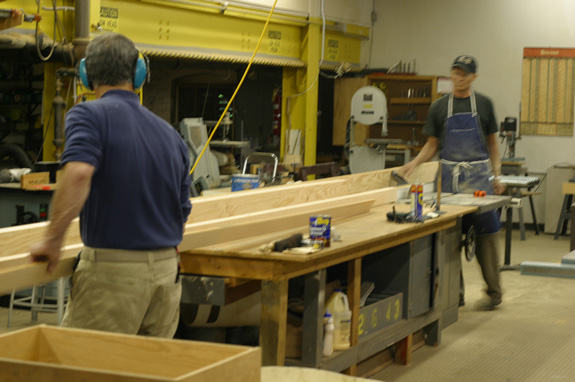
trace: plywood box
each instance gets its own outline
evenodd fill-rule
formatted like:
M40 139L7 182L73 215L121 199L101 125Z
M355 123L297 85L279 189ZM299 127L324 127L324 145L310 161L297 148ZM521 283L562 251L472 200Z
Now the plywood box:
M193 341L162 339L40 325L6 334L0 336L0 379L4 382L54 382L58 381L109 382L158 382L165 381L194 382L217 382L230 381L245 382L260 381L261 367L261 353L259 348Z
M50 176L49 172L39 172L35 173L31 173L21 176L21 188L26 189L33 189L40 186L49 184L50 182L49 178Z

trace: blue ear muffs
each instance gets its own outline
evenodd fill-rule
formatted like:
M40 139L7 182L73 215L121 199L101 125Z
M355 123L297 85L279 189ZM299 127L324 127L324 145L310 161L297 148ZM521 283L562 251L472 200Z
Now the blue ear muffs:
M134 72L133 85L135 90L139 90L144 84L148 78L149 75L147 61L147 56L138 57L135 67Z
M89 80L87 73L86 67L85 58L82 58L79 64L78 70L80 79L84 87L85 87L90 90L94 90L92 88L92 84Z
M147 60L146 56L143 57L138 57L135 67L134 72L133 85L135 90L138 90L142 87L149 76ZM86 66L85 58L82 58L79 64L78 71L80 79L84 87L90 90L93 90L93 85L89 78L87 73Z

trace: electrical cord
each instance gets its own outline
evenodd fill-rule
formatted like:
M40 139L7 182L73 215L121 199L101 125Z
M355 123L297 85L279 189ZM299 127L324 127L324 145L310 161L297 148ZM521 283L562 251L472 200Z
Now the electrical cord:
M52 56L55 50L56 42L56 33L57 29L56 26L57 21L55 16L54 21L54 36L50 52L47 56L43 56L39 44L39 24L40 20L36 20L35 36L35 40L36 50L39 58L43 61L48 61ZM41 6L41 0L36 0L38 5L37 10L37 14L40 14ZM55 0L53 0L54 7L55 9Z
M541 179L539 183L535 189L534 188L533 192L537 192L539 188L544 182L546 178L548 173L546 172L543 178L544 179Z
M210 81L207 88L205 97L204 102L202 109L201 117L203 118L207 102L209 91L210 91L211 81Z
M326 27L325 8L325 3L324 5L325 0L321 0L321 7L322 29L321 57L320 62L318 66L320 68L323 63L324 59L325 45L325 31ZM319 70L318 74L325 78L330 79L336 79L340 77L349 70L344 70L344 62L336 70L336 75L330 75L322 72L321 69Z
M371 63L373 51L373 42L374 28L377 16L375 10L375 0L372 0L372 5L371 22L370 35L369 56L368 63L369 67L371 67Z
M202 157L205 151L225 116L227 111L232 104L248 73L252 65L258 50L260 46L276 6L278 0L275 0L273 5L270 11L263 29L256 47L251 57L244 73L239 83L225 108L222 113L218 121L199 155L191 169L189 174L191 175L195 169Z

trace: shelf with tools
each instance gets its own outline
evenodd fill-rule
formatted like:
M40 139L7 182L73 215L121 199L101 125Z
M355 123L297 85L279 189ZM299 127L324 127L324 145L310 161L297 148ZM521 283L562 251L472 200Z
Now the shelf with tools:
M388 114L388 137L405 140L407 144L417 147L422 146L425 140L421 133L423 129L429 108L433 102L439 97L436 91L437 87L437 77L433 76L398 75L392 74L390 75L373 75L368 77L371 85L375 86L382 90L386 96L387 100Z
M360 78L343 78L336 81L334 93L334 120L333 145L341 145L345 143L347 124L349 120L353 94L361 87L371 85L381 89L385 94L387 101L388 118L386 139L402 139L403 143L418 150L425 142L422 132L429 108L434 101L441 96L437 92L437 76L427 76L392 74L373 74ZM381 138L381 125L365 126L357 123L354 135L355 145L366 145L366 139Z

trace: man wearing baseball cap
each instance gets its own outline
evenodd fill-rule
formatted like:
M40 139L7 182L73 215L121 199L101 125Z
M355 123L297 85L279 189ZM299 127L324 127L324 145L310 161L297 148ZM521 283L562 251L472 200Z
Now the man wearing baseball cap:
M489 98L472 90L472 84L477 78L477 59L468 55L462 55L455 58L451 66L450 76L453 83L453 90L450 95L440 98L431 105L423 133L429 137L422 150L416 158L401 169L401 173L408 176L416 166L431 159L438 151L442 168L442 192L471 194L477 190L483 190L490 194L502 194L505 190L505 186L499 182L501 168L499 148L497 139L498 127L493 105ZM477 302L476 307L482 310L492 310L502 302L502 293L499 274L499 244L496 235L500 228L499 216L495 210L486 213L467 215L463 217L463 229L466 233L472 225L477 232L476 249L476 256L487 286L486 291L487 296ZM464 305L464 286L462 277L460 296L460 305Z

